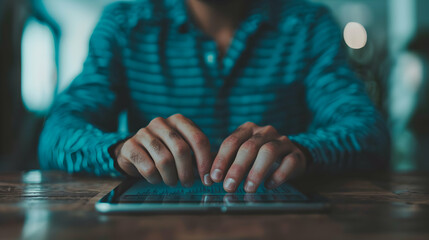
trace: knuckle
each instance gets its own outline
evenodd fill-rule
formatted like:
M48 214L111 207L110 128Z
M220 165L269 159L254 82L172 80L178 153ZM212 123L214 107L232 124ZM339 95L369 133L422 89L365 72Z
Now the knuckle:
M285 181L287 177L286 172L282 171L278 171L277 173L273 175L273 180L274 178L275 182L280 183Z
M229 176L226 178L233 177L235 178L241 176L245 171L245 170L244 166L243 166L239 164L233 164L228 171L227 175Z
M171 116L170 115L170 119L175 120L182 120L187 118L182 114L178 113L176 114L175 114Z
M117 159L117 162L120 167L124 166L124 165L129 163L129 161L125 158L123 156L119 156Z
M266 125L264 128L268 130L275 130L275 128L271 125Z
M232 135L228 137L224 140L224 144L228 146L236 146L240 143L240 139L236 136Z
M139 129L136 135L143 136L147 135L148 134L148 130L146 128L143 128Z
M158 165L162 168L166 167L167 166L168 166L173 163L174 159L172 157L168 156L165 156L161 158L157 161L157 165Z
M290 139L286 136L283 135L279 137L278 140L282 142L288 142L289 140Z
M187 144L183 143L179 143L177 144L173 147L172 151L179 156L184 156L189 154L190 152L190 148Z
M258 147L258 144L251 140L246 141L243 145L242 145L240 149L246 152L251 152L255 151Z
M248 121L241 125L242 126L248 128L253 128L257 126L255 123Z
M252 137L252 139L259 140L259 139L263 139L264 138L263 134L259 133L255 133Z
M278 145L272 142L270 142L265 144L261 147L261 151L262 151L268 154L272 154L276 152L278 146L276 146Z
M254 182L254 183L258 183L264 176L263 177L263 172L256 170L251 170L249 173L248 178Z
M157 153L160 153L162 149L161 141L155 138L153 139L152 139L150 143L150 147Z
M150 123L148 124L151 125L156 125L160 124L164 122L164 118L160 117L155 117L157 118L152 119Z
M204 134L200 133L197 133L193 135L192 138L195 143L200 146L205 146L209 144L209 140L208 139Z
M217 168L218 169L225 170L227 163L229 167L229 158L228 158L222 154L218 154L216 157L216 158L213 163L213 169Z
M268 125L264 127L264 130L268 133L277 133L277 130L272 125Z
M169 138L176 140L178 140L182 138L178 132L174 130L170 130L168 134Z
M131 151L129 158L131 162L133 162L135 164L139 164L139 163L143 162L143 158L142 155L135 151Z
M131 152L137 147L134 141L130 140L128 141L126 141L123 145L120 152L121 155L126 155Z
M141 170L141 174L142 172L143 176L147 177L151 177L155 175L157 171L156 167L151 165L152 166L146 166L142 169Z

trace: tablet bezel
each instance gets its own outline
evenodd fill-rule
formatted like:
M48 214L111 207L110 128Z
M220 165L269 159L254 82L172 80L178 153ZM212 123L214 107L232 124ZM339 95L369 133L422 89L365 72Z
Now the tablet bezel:
M287 202L275 203L228 203L211 203L209 204L193 203L127 203L119 202L120 196L124 193L140 179L132 178L128 178L100 199L95 205L96 210L102 213L118 213L122 212L135 213L170 213L211 212L231 213L236 212L252 213L285 212L316 212L325 211L330 208L329 202L324 198L317 194L313 193L309 194L293 186L297 190L305 195L308 199L305 201Z

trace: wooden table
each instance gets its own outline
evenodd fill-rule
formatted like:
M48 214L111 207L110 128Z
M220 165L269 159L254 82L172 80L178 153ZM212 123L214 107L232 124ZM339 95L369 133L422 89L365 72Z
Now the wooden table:
M300 187L317 191L332 201L332 209L329 213L307 214L256 214L226 215L221 214L193 215L101 215L94 210L94 203L118 184L120 180L80 176L72 176L59 172L30 171L23 173L0 174L0 239L165 239L181 239L185 240L202 239L307 239L429 239L429 174L396 174L382 173L366 175L329 176L314 176L297 182Z

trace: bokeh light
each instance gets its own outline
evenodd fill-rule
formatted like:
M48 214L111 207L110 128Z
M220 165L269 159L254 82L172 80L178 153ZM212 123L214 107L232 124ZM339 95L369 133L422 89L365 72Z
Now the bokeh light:
M344 39L347 45L348 46L353 49L359 49L364 48L367 42L367 32L364 27L360 23L354 22L350 22L345 26L344 31Z

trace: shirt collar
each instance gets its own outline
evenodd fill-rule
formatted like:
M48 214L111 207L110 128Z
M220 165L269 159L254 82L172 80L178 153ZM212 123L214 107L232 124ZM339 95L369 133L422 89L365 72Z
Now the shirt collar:
M182 29L187 29L189 23L190 25L190 19L185 0L164 0L162 1L142 1L135 5L134 6L129 13L127 20L130 27L132 28L138 25L140 21L160 22L167 21L171 22L173 26L179 30ZM276 25L274 19L270 6L270 0L249 0L251 3L250 9L244 21L249 23L258 25L264 23L272 26Z
M174 26L179 28L183 28L187 24L189 23L189 13L186 5L185 0L166 0L165 5L167 12L164 17L169 19L173 21ZM273 24L273 20L272 15L270 12L270 7L269 0L249 0L251 3L250 9L246 16L245 20L252 21L256 23L262 23Z

